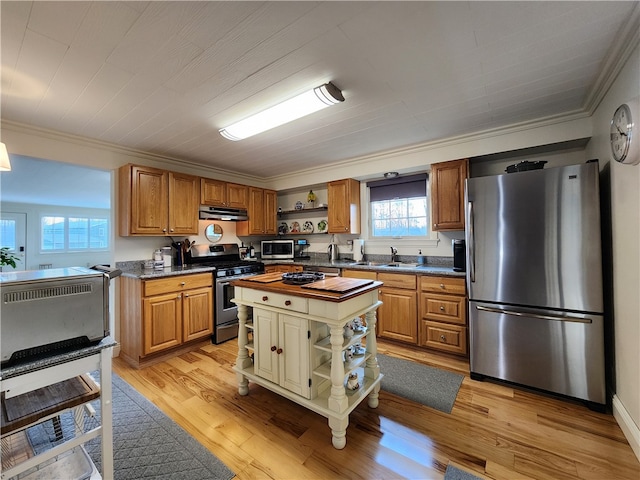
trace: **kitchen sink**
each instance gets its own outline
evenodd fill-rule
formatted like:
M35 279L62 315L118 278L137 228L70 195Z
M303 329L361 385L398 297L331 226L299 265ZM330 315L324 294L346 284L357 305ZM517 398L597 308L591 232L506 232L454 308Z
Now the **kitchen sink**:
M392 267L405 267L409 268L416 267L420 264L414 263L394 262L390 263L384 262L355 262L348 265L361 266L369 266Z
M384 266L393 267L406 267L410 268L412 267L416 267L420 264L414 263L394 262L393 263L389 263L384 265Z

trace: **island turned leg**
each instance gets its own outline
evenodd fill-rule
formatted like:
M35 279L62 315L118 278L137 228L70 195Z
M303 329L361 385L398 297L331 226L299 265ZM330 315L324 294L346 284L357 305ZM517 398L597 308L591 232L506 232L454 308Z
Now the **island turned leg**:
M366 344L366 353L369 355L365 365L364 374L366 378L376 379L380 374L380 368L377 359L377 346L375 334L376 318L376 309L368 311L365 315L366 323L370 333L367 335ZM380 384L378 383L371 392L368 397L368 406L375 409L379 403L378 397L379 397Z
M237 368L245 369L251 366L251 360L248 355L247 349L245 348L248 343L248 336L246 324L248 317L248 306L241 304L238 307L239 328L238 333L238 353L236 363ZM246 376L239 372L237 373L238 387L238 391L240 395L246 395L249 393L248 384L248 380Z
M333 326L330 330L330 340L332 353L331 368L331 394L328 400L328 408L332 411L339 413L345 411L348 407L348 400L345 393L344 381L345 375L342 354L343 339L343 326ZM346 444L346 429L348 425L348 417L344 419L329 416L329 425L332 431L332 442L335 448L342 449Z

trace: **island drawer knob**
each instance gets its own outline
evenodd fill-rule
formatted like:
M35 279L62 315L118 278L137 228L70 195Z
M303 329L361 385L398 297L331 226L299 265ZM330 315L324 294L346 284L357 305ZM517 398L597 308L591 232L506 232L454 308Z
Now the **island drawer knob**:
M266 302L268 300L268 296L264 296L261 298L263 299L261 300Z
M293 303L289 300L286 300L285 303L286 306L289 306Z
M270 350L272 351L276 351L277 347L275 346L276 345L272 346Z
M440 340L444 342L446 341L446 337L444 334L440 336Z
M276 352L278 355L282 353L283 352L282 348L278 348Z

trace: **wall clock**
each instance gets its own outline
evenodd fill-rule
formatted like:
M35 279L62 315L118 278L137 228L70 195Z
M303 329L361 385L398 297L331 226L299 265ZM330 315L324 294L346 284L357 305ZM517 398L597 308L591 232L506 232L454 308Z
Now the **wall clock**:
M620 163L634 165L640 163L640 155L638 147L639 140L638 137L638 127L634 122L632 110L628 103L624 103L619 106L614 113L611 121L610 136L611 149L614 160Z

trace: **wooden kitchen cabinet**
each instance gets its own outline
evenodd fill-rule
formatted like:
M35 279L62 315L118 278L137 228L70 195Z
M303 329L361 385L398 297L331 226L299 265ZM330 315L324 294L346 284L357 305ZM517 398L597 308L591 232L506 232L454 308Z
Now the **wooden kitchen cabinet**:
M238 222L236 226L236 233L238 236L261 235L273 235L277 234L277 192L272 190L263 189L255 187L249 187L248 207L247 208L249 220Z
M200 189L201 193L201 197L200 201L201 205L219 206L233 208L246 209L248 205L249 187L245 185L236 184L213 179L201 178L201 184Z
M417 299L417 275L399 274L379 272L376 279L384 283L380 290L380 300L384 303L378 308L377 336L416 345L418 344Z
M327 183L328 195L328 233L339 233L360 234L360 182L353 179L345 179Z
M432 230L437 231L454 231L465 230L465 219L464 196L465 179L468 178L469 164L468 158L459 160L432 164L430 177L432 213Z
M164 352L170 351L176 354L178 349L198 340L208 338L213 332L213 277L211 273L174 276L149 280L142 280L125 277L120 278L121 312L121 353L126 361L136 367L140 367Z
M200 199L200 185L198 177L154 168L131 165L125 165L119 168L119 235L124 236L147 235L187 235L198 234L198 210Z
M466 356L468 352L467 334L468 330L467 319L467 303L465 283L465 278L438 277L424 276L420 278L420 345L441 351Z

